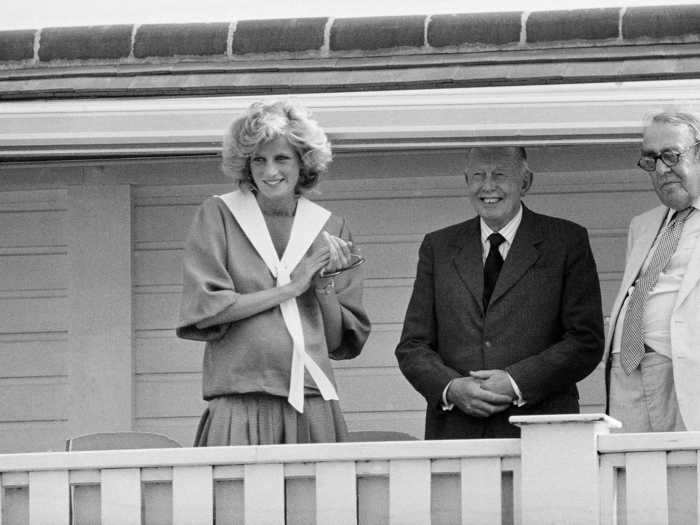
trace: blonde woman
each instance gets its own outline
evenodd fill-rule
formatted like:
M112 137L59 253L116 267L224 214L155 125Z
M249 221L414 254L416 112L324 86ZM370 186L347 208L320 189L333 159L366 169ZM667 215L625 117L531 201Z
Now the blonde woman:
M203 398L209 402L196 433L195 446L243 445L344 441L347 437L347 428L339 404L330 359L348 359L359 355L371 328L362 303L362 273L346 221L307 199L306 194L316 186L331 160L331 146L324 132L306 110L290 102L278 102L270 104L255 103L229 127L223 141L223 171L234 180L234 191L207 199L197 211L185 245L184 281L178 337L206 341L203 368Z

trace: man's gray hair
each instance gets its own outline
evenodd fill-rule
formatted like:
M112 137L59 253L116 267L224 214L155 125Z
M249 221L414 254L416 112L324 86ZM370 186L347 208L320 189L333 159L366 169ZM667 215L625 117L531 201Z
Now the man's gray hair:
M466 152L466 158L469 159L470 153L474 150L502 150L511 152L516 160L518 161L522 169L522 174L532 173L528 166L526 149L522 146L472 146Z
M696 142L700 141L700 118L693 113L676 110L666 110L653 115L649 118L645 128L653 124L685 125L692 133Z

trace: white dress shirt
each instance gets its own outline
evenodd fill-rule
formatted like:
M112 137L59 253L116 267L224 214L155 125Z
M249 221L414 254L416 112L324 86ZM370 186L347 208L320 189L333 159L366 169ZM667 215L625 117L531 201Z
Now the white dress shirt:
M498 249L504 261L506 258L518 229L522 220L522 204L519 210L516 214L504 227L496 231L504 237L505 242L501 243ZM480 219L482 250L482 262L485 263L490 249L490 243L487 237L496 232L490 228L482 218Z

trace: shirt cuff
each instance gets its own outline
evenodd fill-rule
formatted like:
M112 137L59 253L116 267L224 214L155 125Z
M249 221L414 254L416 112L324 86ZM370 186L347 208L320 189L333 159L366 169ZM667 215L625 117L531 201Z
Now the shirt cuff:
M448 382L448 383L442 393L442 398L440 408L444 411L451 411L454 407L454 403L449 403L447 400L447 392L454 379L453 379Z
M512 387L515 393L516 397L513 401L513 405L520 407L526 404L526 401L523 399L522 394L517 384L509 373L506 372L510 381Z

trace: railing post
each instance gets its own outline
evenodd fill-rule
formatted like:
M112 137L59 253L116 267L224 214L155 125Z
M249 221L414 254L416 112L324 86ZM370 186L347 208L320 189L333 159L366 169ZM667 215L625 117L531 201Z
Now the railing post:
M521 428L521 486L514 489L521 491L522 525L539 525L569 523L580 525L600 525L599 464L596 435L608 433L610 429L621 425L617 421L603 414L568 414L559 415L513 416L510 421Z

